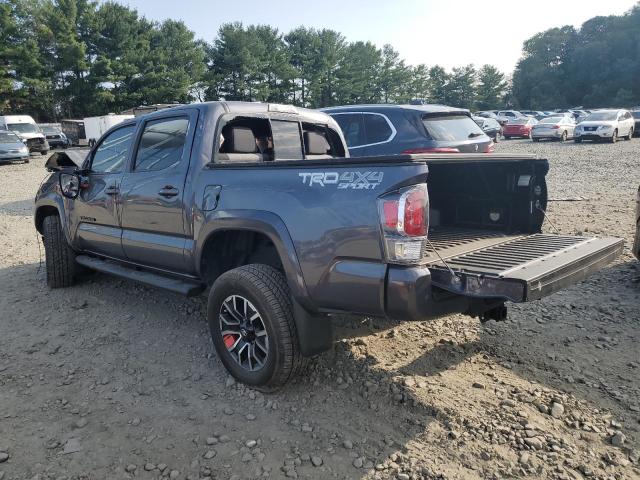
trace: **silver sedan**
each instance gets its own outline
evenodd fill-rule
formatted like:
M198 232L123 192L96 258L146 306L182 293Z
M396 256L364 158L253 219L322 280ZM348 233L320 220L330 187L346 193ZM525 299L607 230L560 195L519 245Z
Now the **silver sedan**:
M563 141L574 137L574 132L576 127L576 123L572 115L557 115L555 116L551 116L541 119L538 124L534 125L531 136L534 142L543 139L551 139Z
M0 130L0 162L21 160L27 162L29 161L29 149L15 133L8 131Z

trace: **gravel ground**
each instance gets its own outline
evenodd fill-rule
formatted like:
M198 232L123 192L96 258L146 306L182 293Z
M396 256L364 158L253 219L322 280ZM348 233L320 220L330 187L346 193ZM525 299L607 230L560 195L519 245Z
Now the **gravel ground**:
M34 194L45 174L43 157L33 157L29 165L1 165L0 233L4 239L0 265L0 480L19 479L186 478L190 479L311 478L475 479L479 478L640 479L640 330L640 268L628 249L616 263L578 285L535 303L511 306L508 321L480 323L457 314L434 321L399 324L383 320L336 318L339 338L333 351L313 360L306 375L279 393L266 396L238 385L228 377L212 349L204 317L204 298L188 299L99 274L70 289L50 291L46 286L31 211ZM621 236L631 245L633 200L640 180L638 140L610 145L541 143L513 140L498 144L499 152L531 152L550 158L549 188L552 199L548 218L561 232Z

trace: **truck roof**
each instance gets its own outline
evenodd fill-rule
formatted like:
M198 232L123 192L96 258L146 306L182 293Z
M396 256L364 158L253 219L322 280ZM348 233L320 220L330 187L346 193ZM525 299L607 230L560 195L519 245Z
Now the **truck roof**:
M302 119L310 122L327 123L328 119L333 122L327 114L317 110L310 109L288 105L272 103L233 101L213 101L207 102L179 105L173 107L169 109L164 109L148 113L136 118L152 118L156 116L165 116L169 110L171 113L185 109L197 108L203 111L219 110L218 114L233 113L231 114L247 115L264 114L269 112L296 115ZM130 122L126 121L123 124Z

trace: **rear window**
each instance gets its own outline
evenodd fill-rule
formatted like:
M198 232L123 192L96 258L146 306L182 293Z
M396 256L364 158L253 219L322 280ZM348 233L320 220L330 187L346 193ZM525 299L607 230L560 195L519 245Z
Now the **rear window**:
M564 117L548 117L541 119L539 123L544 124L554 124L558 123L562 121Z
M484 134L478 125L469 117L465 115L434 115L423 117L423 123L429 135L433 140L446 141L458 141L467 140Z
M271 123L273 139L273 147L276 160L299 160L303 158L302 143L300 133L299 122L272 120Z
M17 143L21 142L20 138L16 135L10 132L0 132L0 143Z
M365 138L365 133L363 115L359 113L342 113L331 115L341 128L348 147L351 148L367 144Z

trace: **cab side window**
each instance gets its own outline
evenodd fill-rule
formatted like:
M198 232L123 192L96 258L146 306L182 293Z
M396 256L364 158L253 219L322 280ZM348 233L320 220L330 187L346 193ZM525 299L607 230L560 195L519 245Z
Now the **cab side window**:
M177 165L181 162L189 124L188 118L184 117L161 119L147 122L144 128L136 154L134 168L134 172L153 171L163 170Z
M117 173L122 172L129 152L135 130L135 125L131 125L115 130L103 139L95 150L91 162L91 171L94 173Z

